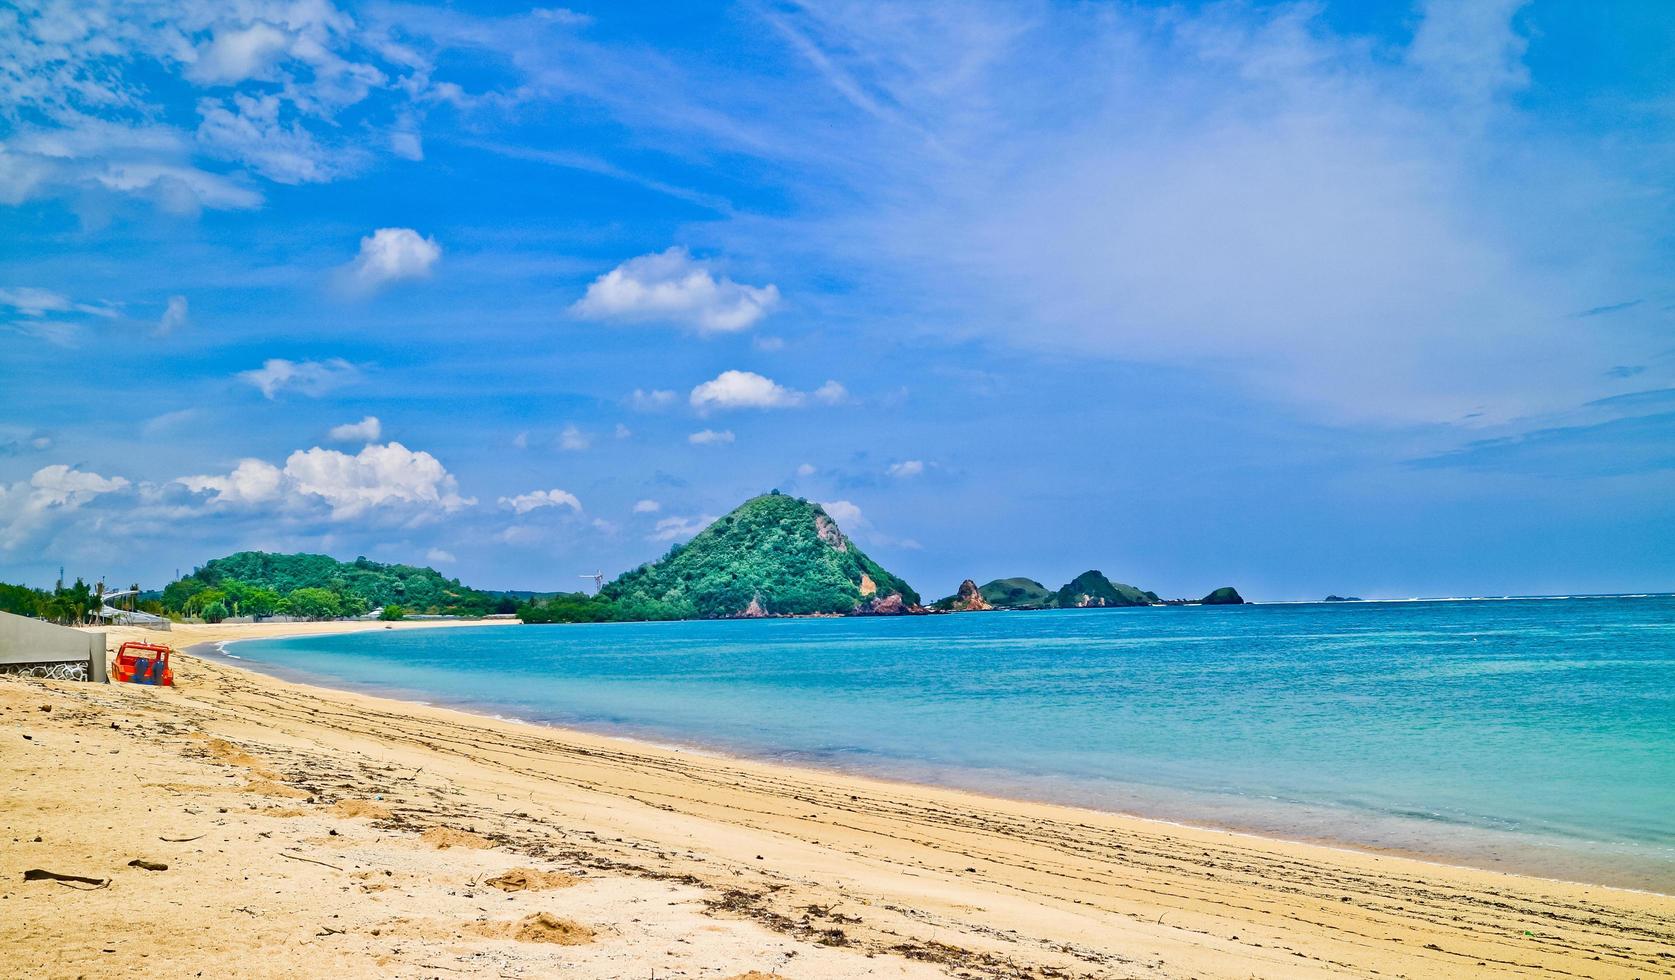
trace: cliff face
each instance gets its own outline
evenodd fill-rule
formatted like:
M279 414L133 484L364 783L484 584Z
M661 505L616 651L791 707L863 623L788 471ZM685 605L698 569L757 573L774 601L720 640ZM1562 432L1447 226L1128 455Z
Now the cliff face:
M961 611L988 611L994 608L982 595L975 583L970 579L965 579L956 593L955 609Z
M947 597L933 604L933 608L957 612L988 611L994 608L983 595L972 579L966 579L961 584L955 595Z
M660 560L629 572L602 588L599 598L612 604L620 618L668 619L859 613L878 614L919 609L919 596L909 585L865 555L818 504L776 493L751 499Z
M924 614L929 611L915 601L908 601L899 593L892 593L886 596L876 596L860 604L852 611L852 615L863 616L887 616Z

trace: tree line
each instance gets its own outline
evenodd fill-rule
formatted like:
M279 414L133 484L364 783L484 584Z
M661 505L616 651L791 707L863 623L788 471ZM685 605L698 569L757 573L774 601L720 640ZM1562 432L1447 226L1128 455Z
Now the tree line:
M78 577L71 585L67 586L60 582L50 591L22 585L0 583L0 611L36 618L66 625L79 625L92 621L102 606L102 601L94 588Z

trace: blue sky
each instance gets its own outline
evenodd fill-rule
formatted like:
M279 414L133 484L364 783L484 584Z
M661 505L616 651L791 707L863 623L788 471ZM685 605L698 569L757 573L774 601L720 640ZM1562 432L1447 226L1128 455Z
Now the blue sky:
M650 560L747 496L774 487L821 501L875 557L932 596L972 579L1026 574L1056 586L1089 566L1167 595L1195 596L1228 582L1261 599L1675 589L1675 222L1675 12L1665 3L1285 3L584 5L79 2L0 10L0 579L48 584L58 571L159 586L179 570L236 549L306 550L428 564L482 587L557 589Z

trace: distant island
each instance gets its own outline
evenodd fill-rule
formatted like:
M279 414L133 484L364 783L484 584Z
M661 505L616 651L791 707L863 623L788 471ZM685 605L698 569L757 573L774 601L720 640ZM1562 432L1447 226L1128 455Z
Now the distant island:
M1054 592L1029 578L998 579L980 587L968 578L953 595L924 606L917 591L861 551L819 504L774 491L747 501L657 562L638 567L602 587L596 596L570 592L520 606L517 614L528 623L841 615L883 615L1195 604L1241 604L1245 600L1226 586L1199 600L1161 600L1156 593L1111 581L1096 569L1085 572Z
M1326 597L1321 601L1330 603L1339 602L1360 602L1365 600L1359 597L1346 597L1333 594Z
M594 600L612 605L628 619L668 619L900 613L919 607L920 594L861 551L819 504L775 492L751 499L704 529L686 544L675 546L663 560L633 569L603 587Z
M1110 580L1098 570L1088 570L1057 590L1049 590L1040 582L1024 577L997 579L978 587L970 578L964 582L956 594L934 602L930 608L935 611L1036 610L1049 609L1134 607L1138 606L1243 604L1245 600L1231 587L1223 587L1198 600L1162 600L1155 592Z
M1055 590L1029 577L997 578L980 587L968 578L955 594L925 605L917 591L858 548L819 503L773 491L750 499L659 559L628 571L591 594L579 592L488 591L472 589L427 567L375 562L362 557L346 562L324 555L245 551L212 560L159 591L139 594L138 609L156 614L212 622L249 618L329 619L362 616L396 619L418 615L471 617L514 614L527 623L557 623L814 616L856 616L1156 606L1242 604L1245 600L1231 587L1218 588L1201 599L1161 599L1156 592L1111 580L1092 568ZM40 606L49 597L20 594L17 605Z

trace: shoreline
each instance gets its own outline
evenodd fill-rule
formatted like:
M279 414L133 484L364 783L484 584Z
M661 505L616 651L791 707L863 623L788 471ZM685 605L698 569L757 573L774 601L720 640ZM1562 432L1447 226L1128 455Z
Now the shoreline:
M1153 807L1106 806L1054 794L1049 790L1032 791L1016 772L978 769L940 769L933 765L868 766L814 758L786 758L773 752L667 735L626 726L504 715L491 704L415 690L361 683L227 654L224 647L253 640L284 640L331 633L368 632L372 630L344 629L243 637L195 643L182 652L228 659L233 667L300 686L464 713L475 717L535 727L559 737L578 736L616 740L633 747L702 755L724 763L747 763L782 767L805 774L869 780L906 790L939 789L993 801L1057 807L1155 824L1160 827L1227 834L1279 844L1324 848L1350 854L1399 858L1450 869L1502 874L1533 881L1618 889L1652 896L1675 897L1675 888L1629 881L1638 856L1617 851L1589 851L1614 846L1585 838L1566 840L1469 824L1444 823L1424 846L1376 843L1324 829L1317 833L1277 829L1280 821L1330 823L1339 813L1322 804L1230 798L1226 809L1269 814L1271 822L1205 815L1220 799L1209 793L1147 784L1115 784L1149 794ZM1347 819L1361 818L1389 829L1418 831L1431 826L1423 821L1371 811L1343 811ZM1527 854L1532 848L1552 848L1557 857L1542 861L1517 859L1503 866L1489 856L1496 847ZM1441 841L1451 832L1465 842L1452 849ZM414 625L497 625L492 623L452 621ZM1556 867L1578 869L1574 876L1547 870Z
M1455 975L1675 976L1675 899L1657 894L1525 877L946 789L656 747L641 742L292 683L212 658L180 657L177 689L0 681L0 715L36 739L8 745L10 824L25 843L0 856L0 877L14 917L0 922L0 960L54 975L175 975L216 968L264 975L431 975L446 971L733 978L752 970L790 980L848 976L1041 978ZM493 930L535 908L588 926L590 945L561 947L516 941ZM581 878L575 888L505 897L482 888L489 872L528 864ZM29 866L112 877L103 892L17 881ZM92 914L100 936L66 936L64 921ZM153 874L124 867L132 857L165 858L171 871ZM157 944L187 921L199 941ZM104 827L142 821L144 834L111 835Z

